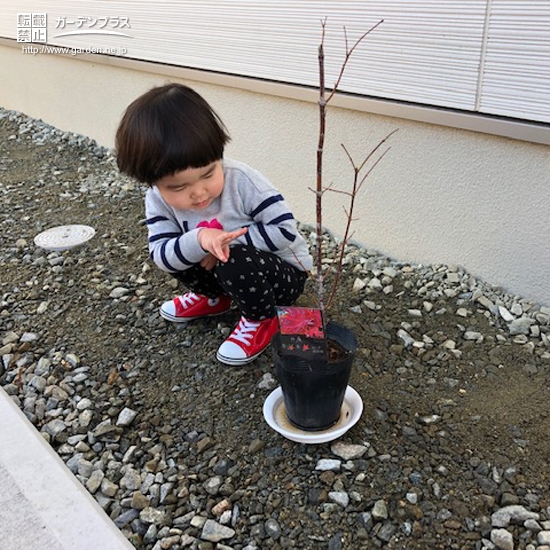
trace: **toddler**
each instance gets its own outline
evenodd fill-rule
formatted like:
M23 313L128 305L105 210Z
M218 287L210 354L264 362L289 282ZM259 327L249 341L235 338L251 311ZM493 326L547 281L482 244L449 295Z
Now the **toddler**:
M145 198L146 219L150 257L160 269L174 275L189 291L163 304L159 312L168 321L183 322L224 313L235 303L242 316L234 330L217 351L217 360L230 365L246 364L262 354L277 330L276 306L291 305L301 295L312 261L306 242L298 232L293 215L282 196L261 173L242 163L222 156L229 137L220 118L200 95L187 86L171 83L150 90L131 103L125 111L116 134L117 163L120 171L150 186Z

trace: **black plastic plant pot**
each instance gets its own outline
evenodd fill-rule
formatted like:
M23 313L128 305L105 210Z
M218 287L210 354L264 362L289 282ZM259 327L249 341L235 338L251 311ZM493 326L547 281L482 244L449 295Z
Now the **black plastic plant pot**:
M317 431L326 430L338 422L350 375L353 360L357 346L357 341L353 333L345 327L331 322L326 325L326 336L328 341L333 340L342 346L348 353L343 359L331 363L320 359L308 360L295 356L281 354L280 336L278 332L272 339L272 347L275 363L276 375L281 387L287 415L289 422L298 428L305 431Z

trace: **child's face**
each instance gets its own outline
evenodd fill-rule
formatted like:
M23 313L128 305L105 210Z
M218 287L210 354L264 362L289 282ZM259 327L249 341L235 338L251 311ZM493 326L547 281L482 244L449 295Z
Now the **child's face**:
M221 159L201 168L189 168L164 177L156 181L155 184L166 203L174 208L182 210L201 210L207 208L215 199L221 195L224 187L224 177Z

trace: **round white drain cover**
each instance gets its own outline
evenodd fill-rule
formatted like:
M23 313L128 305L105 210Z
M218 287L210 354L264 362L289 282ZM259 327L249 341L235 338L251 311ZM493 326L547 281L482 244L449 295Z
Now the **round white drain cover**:
M69 249L85 243L95 235L95 231L92 227L84 225L65 225L51 228L37 235L34 239L36 246L47 250L60 251Z

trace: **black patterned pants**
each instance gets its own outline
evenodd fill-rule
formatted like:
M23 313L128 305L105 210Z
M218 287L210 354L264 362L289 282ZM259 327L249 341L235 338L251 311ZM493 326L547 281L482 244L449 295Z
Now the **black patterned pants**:
M259 250L249 245L231 245L229 261L225 263L218 261L213 270L209 271L198 264L182 272L172 274L192 292L213 298L223 295L229 296L238 306L243 316L250 320L260 321L275 316L275 306L288 306L293 304L302 293L308 274L272 253Z

